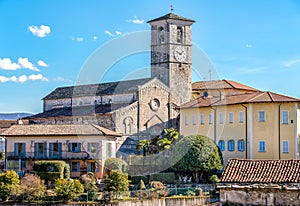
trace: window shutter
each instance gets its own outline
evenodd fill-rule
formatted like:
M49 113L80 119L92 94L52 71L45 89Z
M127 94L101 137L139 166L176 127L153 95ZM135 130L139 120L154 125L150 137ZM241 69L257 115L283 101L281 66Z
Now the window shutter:
M87 146L87 151L90 152L91 152L91 144L89 142Z
M68 143L68 152L71 152L72 150L72 143Z
M22 152L21 156L25 157L26 155L26 143L22 143Z
M45 158L47 155L47 144L48 143L44 142L43 149L43 157Z
M62 143L58 143L58 156L61 157L62 155Z
M38 148L38 143L34 143L34 156L37 157L38 155L37 146Z
M77 152L81 152L81 143L77 143Z
M80 162L77 162L77 172L80 172Z
M14 143L14 155L17 156L18 154L18 143Z
M87 165L87 172L92 172L91 169L91 162L88 162Z
M53 154L52 149L53 151L53 143L49 143L49 157L52 158Z

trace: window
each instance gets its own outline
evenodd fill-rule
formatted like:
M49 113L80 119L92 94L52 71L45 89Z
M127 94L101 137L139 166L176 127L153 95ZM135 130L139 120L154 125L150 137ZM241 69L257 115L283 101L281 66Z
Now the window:
M204 125L204 114L201 114L200 117L200 121L201 125Z
M16 156L20 156L24 157L26 154L26 144L24 143L14 143L14 155Z
M244 122L244 115L242 111L240 111L239 114L239 122L242 123Z
M209 115L209 124L212 124L213 122L213 117L211 112Z
M223 140L219 140L218 142L218 146L222 152L223 151L225 150L225 141Z
M265 118L266 114L265 116L265 111L259 111L259 115L258 113L259 117L258 115L259 121L260 122L265 122L266 116Z
M47 155L47 143L45 142L41 143L35 143L34 146L34 156L38 158L45 158Z
M284 110L283 112L282 110L282 124L288 124L289 119L289 115L288 111Z
M107 158L112 157L112 148L113 150L112 146L112 142L111 144L110 142L106 144L106 156Z
M160 27L158 30L158 35L159 43L161 44L165 42L165 32L163 27Z
M185 125L188 125L188 116L186 114L185 119Z
M92 155L92 158L95 158L100 159L100 152L99 143L88 143L87 148L88 146L88 152L91 157Z
M62 154L62 143L54 142L56 143L50 143L49 146L49 156L52 158L60 158Z
M183 32L181 27L177 27L177 43L182 43L183 33Z
M233 123L233 113L231 111L229 114L229 123Z
M74 162L76 161L72 162L71 163L71 172L80 172L80 162Z
M68 146L68 152L81 152L81 143L69 143Z
M266 146L265 141L259 141L259 152L266 152Z
M193 125L196 125L196 115L193 115L192 117L192 121Z
M229 140L228 143L228 151L234 151L235 149L235 144L234 140Z
M220 113L220 124L223 124L224 120L223 117L224 119L223 114L224 113Z
M245 151L245 141L243 140L238 140L238 151L242 151L241 152Z
M285 153L289 153L289 141L285 140L282 142L282 152Z

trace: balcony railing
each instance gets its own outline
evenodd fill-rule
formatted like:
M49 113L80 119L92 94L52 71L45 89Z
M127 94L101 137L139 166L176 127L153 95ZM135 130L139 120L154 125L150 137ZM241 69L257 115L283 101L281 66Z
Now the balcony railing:
M34 159L32 158L39 159L95 159L95 155L90 155L89 153L85 152L74 152L62 151L61 153L55 154L52 153L51 156L48 151L46 155L42 154L37 154L34 152L29 152L18 154L13 153L15 152L7 152L6 155L7 159ZM96 159L100 159L100 156L99 158Z

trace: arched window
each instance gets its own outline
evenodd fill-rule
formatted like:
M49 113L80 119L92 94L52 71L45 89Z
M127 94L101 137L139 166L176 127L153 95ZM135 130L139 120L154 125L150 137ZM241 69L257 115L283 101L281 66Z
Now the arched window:
M182 27L177 27L177 43L182 43L183 37L183 32Z
M163 27L159 27L158 31L158 35L159 43L161 44L165 42L165 32Z
M132 129L133 119L130 117L126 117L123 122L124 126L125 134L131 134L132 133Z

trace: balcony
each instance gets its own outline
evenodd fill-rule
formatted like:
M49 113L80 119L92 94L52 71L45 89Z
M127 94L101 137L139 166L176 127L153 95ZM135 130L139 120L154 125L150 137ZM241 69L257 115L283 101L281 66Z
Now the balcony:
M73 159L85 160L88 159L95 159L86 152L85 151L81 152L73 152L61 151L63 152L59 152L56 154L49 155L49 153L48 151L46 155L41 154L37 154L34 152L28 152L17 155L13 152L8 152L7 151L6 156L8 160L19 159L66 159L64 160Z

